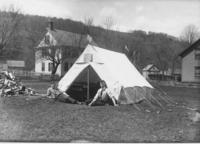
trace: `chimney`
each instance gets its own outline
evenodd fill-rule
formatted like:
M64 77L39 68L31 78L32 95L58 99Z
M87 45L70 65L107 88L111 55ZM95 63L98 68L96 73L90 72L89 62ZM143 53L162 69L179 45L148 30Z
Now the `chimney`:
M54 24L52 20L49 20L49 29L53 31L54 29Z

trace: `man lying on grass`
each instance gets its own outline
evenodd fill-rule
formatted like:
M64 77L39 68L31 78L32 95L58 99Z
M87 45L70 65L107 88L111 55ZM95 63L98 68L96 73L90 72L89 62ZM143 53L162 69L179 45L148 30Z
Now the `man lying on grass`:
M103 80L101 80L100 83L100 87L101 87L97 92L95 96L91 102L90 102L88 106L103 105L110 104L116 106L118 106L116 102L116 99L114 97L110 96L110 95L107 88L106 82Z
M61 92L57 87L57 84L52 84L51 87L50 86L47 90L47 95L45 95L49 98L52 98L61 102L69 102L75 104L82 104L82 103L76 100L71 97L66 93L65 92Z

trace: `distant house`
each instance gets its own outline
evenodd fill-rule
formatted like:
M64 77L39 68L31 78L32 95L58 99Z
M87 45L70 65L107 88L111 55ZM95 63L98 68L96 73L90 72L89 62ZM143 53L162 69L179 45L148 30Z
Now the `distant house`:
M43 39L40 42L36 49L37 49L36 53L35 54L36 59L35 64L35 72L45 74L51 74L52 69L52 65L51 61L46 59L42 58L41 57L43 51L39 49L43 48L49 50L51 49L49 48L60 49L62 50L58 52L61 58L64 58L64 62L61 63L58 67L56 73L57 75L61 76L65 74L73 64L78 57L79 55L84 49L88 43L92 43L95 44L92 39L89 35L84 35L70 32L62 30L55 29L53 23L54 22L50 22L46 34L45 34Z
M180 55L182 59L182 63L181 78L183 82L200 82L200 39L198 40L182 52L181 51Z
M150 64L148 65L142 69L142 73L145 78L148 79L149 79L149 75L152 74L150 75L154 74L153 75L159 74L160 70L153 64Z

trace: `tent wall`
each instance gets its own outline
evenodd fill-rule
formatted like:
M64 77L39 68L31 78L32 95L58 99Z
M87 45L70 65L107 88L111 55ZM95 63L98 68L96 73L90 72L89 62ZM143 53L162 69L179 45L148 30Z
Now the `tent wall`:
M87 82L87 68L89 68L91 72L90 73L90 83L97 83L100 79L105 81L108 86L109 91L110 95L115 97L120 103L125 104L135 103L140 101L146 97L147 93L143 88L146 87L153 88L149 82L144 78L132 64L124 54L111 51L105 49L90 45L89 44L86 48L71 68L67 73L61 80L59 83L59 89L63 91L68 90L71 85L75 82ZM90 55L90 61L86 61L85 55L86 56Z
M66 91L70 86L73 82L79 75L89 64L74 64L67 73L68 74L64 74L66 75L60 80L58 84L58 88L62 91Z

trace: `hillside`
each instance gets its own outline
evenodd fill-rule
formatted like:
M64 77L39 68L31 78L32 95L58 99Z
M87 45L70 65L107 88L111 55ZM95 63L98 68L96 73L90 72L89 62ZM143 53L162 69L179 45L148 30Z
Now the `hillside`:
M101 27L91 26L85 31L86 26L82 22L74 21L69 19L51 18L53 20L55 28L72 32L84 34L88 33L92 36L94 40L99 46L111 49L111 50L124 52L129 58L136 66L139 70L149 63L153 63L163 70L173 66L175 64L176 67L180 67L180 63L179 60L175 59L176 55L180 53L186 46L183 42L180 41L175 37L162 33L157 33L151 32L147 33L138 29L128 33L108 30ZM30 70L34 68L34 48L45 34L48 23L49 17L36 16L30 15L20 15L21 20L17 28L15 40L10 42L6 49L7 50L0 54L12 59L17 58L25 59L26 63L26 69ZM127 46L129 50L125 50L125 46ZM0 20L2 15L0 13Z

